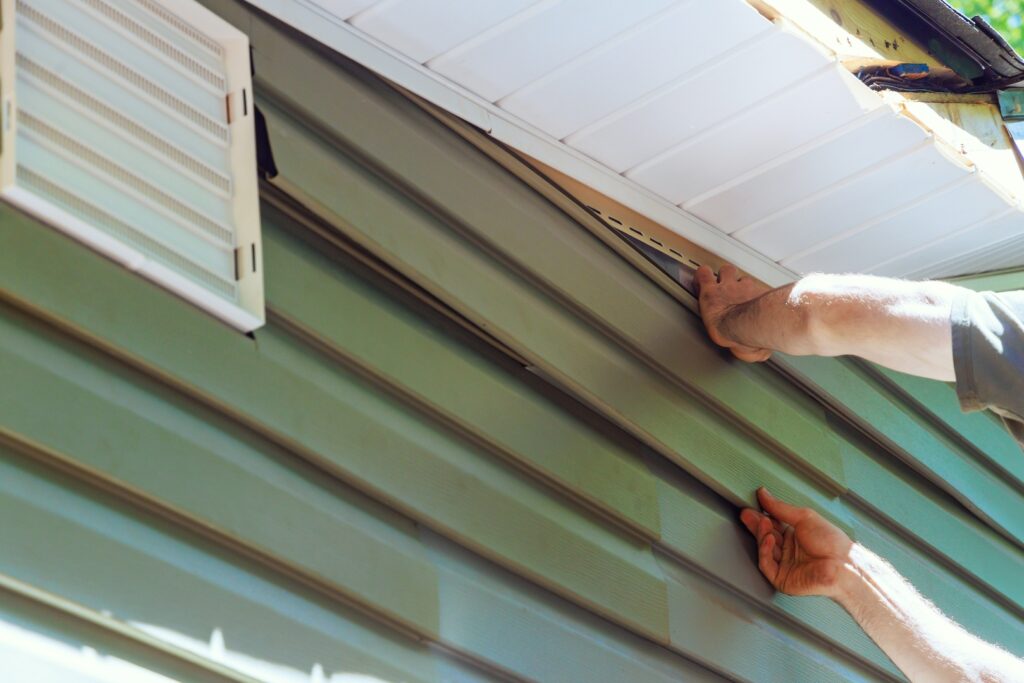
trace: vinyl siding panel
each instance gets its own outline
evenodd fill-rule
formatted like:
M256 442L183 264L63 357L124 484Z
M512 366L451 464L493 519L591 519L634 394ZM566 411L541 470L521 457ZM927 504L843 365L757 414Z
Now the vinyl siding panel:
M2 508L6 521L1 532L5 548L3 574L63 598L95 614L108 613L137 634L135 639L122 638L95 624L74 629L74 620L52 610L34 617L30 630L43 633L58 631L50 639L64 641L76 629L83 643L186 681L288 680L287 671L309 672L316 662L330 671L357 671L395 680L436 681L437 657L421 646L385 630L334 601L228 551L223 540L212 542L83 482L72 479L21 450L4 447ZM186 666L184 655L169 658L148 645L147 638L194 656L207 666ZM203 668L220 667L230 673L216 677ZM44 611L39 604L22 599L34 613ZM215 645L218 637L225 644L220 653ZM120 648L111 648L111 641L123 641Z
M937 604L973 630L1014 650L1023 642L1018 484L999 475L1016 470L987 417L952 415L942 385L911 386L843 361L793 362L782 367L740 366L705 343L698 318L593 233L374 77L301 44L261 16L212 0L209 4L250 33L255 49L257 103L266 118L280 176L264 184L263 235L268 324L250 337L241 334L4 205L0 209L0 538L12 552L0 557L0 581L20 581L74 605L89 618L75 635L27 597L29 630L55 641L83 643L172 680L324 681L356 672L387 681L593 680L900 681L897 669L834 603L774 594L760 576L735 510L763 483L792 500L813 505L896 565ZM56 677L67 664L48 658Z
M685 363L689 354L700 354L689 370L691 378L705 376L709 358L719 358L703 343L699 323L639 276L619 266L617 272L606 264L617 262L606 253L599 262L584 249L588 237L579 231L551 231L551 221L564 220L555 212L525 213L529 195L525 188L505 188L492 204L481 200L488 182L500 183L504 173L479 159L454 159L446 164L434 156L436 131L429 128L412 128L407 136L394 133L412 125L383 108L371 108L364 116L350 107L344 122L334 128L339 143L390 158L395 168L410 169L418 162L419 173L404 175L412 193L437 197L456 222L454 234L441 231L435 243L426 240L427 230L400 223L394 210L383 224L361 232L357 217L346 222L351 235L370 248L400 258L403 271L436 291L447 288L452 306L484 321L490 334L499 334L494 316L504 313L496 307L524 288L520 282L496 283L486 272L463 238L466 226L477 226L473 239L490 239L489 246L511 259L534 258L531 274L544 286L555 288L556 296L588 297L580 306L616 307L620 322L610 333L635 337L646 326L653 346L662 338L690 340L681 344L688 354L669 354L654 347L662 362ZM820 389L827 383L827 396L842 405L854 404L853 417L878 440L905 452L905 459L916 464L945 452L953 463L964 458L943 445L933 433L896 413L884 393L839 362L813 359L789 359L786 368ZM285 184L291 167L301 174L301 192L309 204L328 210L327 202L367 210L383 205L377 188L350 175L344 165L327 157L320 138L303 138L285 117L275 126L274 109L266 108L272 127L286 143L278 155ZM799 432L818 408L811 407L790 423L793 412L776 416L764 412L786 409L749 398L756 389L736 377L759 372L757 368L718 366L712 379L695 388L728 397L732 405L746 409L737 421L762 415L762 433ZM329 82L338 97L335 106L364 96L359 89L315 70L316 63L286 64L276 59L277 68L315 74L309 84ZM814 449L789 454L796 460L803 453L805 466L821 470L830 461L829 437L803 441ZM565 344L556 330L550 352L573 356L562 365L576 362L581 350L596 343ZM969 502L976 506L1021 505L1014 495L994 498L978 497ZM622 365L633 356L610 350L591 367ZM304 160L317 157L332 167L331 174L302 173ZM1001 524L1019 525L1016 515L1003 515ZM584 315L606 317L614 314L583 308ZM527 331L538 336L539 318L534 316ZM499 205L513 215L503 225ZM657 305L662 319L645 314ZM839 467L831 465L832 481L837 483ZM291 79L292 92L300 92L301 82ZM657 396L653 389L643 396L649 402ZM523 308L509 303L510 316ZM958 486L946 483L947 490L955 495ZM391 121L395 129L377 124L383 120ZM666 319L685 319L687 327ZM541 350L530 340L534 357ZM552 372L566 373L561 365ZM491 310L482 307L494 301ZM457 262L463 270L449 266Z

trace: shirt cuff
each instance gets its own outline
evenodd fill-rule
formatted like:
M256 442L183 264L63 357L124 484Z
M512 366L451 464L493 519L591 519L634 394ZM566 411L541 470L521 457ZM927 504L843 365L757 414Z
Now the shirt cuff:
M971 291L961 291L955 296L952 307L950 320L952 340L952 351L956 390L961 409L966 412L981 410L986 407L979 397L974 370L973 327L969 309L971 300L976 294Z

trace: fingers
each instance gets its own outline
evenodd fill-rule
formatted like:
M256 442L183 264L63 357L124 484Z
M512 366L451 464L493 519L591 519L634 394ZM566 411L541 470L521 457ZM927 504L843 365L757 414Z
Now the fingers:
M740 512L740 520L747 529L753 536L758 537L758 531L760 520L762 519L762 515L753 509L745 508Z
M758 538L765 532L772 531L780 535L784 533L788 526L777 519L772 518L751 508L743 508L740 513L740 519L743 524L751 534ZM768 524L764 532L761 532L761 524L766 521Z
M759 542L764 536L769 535L774 536L775 540L773 547L773 559L778 562L781 557L781 551L783 536L776 529L774 521L767 517L762 516L759 523L758 536Z
M702 265L695 271L695 280L699 291L701 287L711 284L734 282L741 279L738 269L732 264L726 263L721 266L717 276L709 265Z
M776 520L772 520L773 524L773 534L775 537L775 547L774 556L777 562L781 560L785 546L784 539L791 538L793 530L793 527L786 526Z
M714 273L710 267L706 265L702 265L697 270L695 274L695 280L697 287L697 293L699 294L703 287L715 283L716 281Z
M766 534L761 540L759 544L758 555L758 564L759 568L766 578L774 585L779 572L779 563L775 555L777 542L775 534Z
M741 521L751 535L755 537L759 543L765 534L771 534L776 536L776 541L781 542L785 528L781 523L766 516L752 509L747 508L741 511L740 516Z
M807 509L791 505L780 500L771 495L763 486L757 490L758 499L763 509L773 517L787 524L794 525L806 517Z
M748 508L741 510L740 519L749 532L757 539L758 551L758 566L767 579L774 585L779 572L780 562L783 558L783 526L779 522Z
M781 563L786 566L793 566L796 562L796 543L794 537L795 532L793 527L787 527L783 536L784 540L782 544L782 551L777 559L778 561L781 557Z

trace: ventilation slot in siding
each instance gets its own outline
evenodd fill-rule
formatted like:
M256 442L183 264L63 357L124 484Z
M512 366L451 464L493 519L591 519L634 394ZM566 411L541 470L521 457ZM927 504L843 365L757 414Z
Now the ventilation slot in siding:
M647 234L635 226L627 224L615 216L592 205L585 205L588 210L603 219L605 223L632 245L663 271L679 283L691 294L696 295L694 281L695 271L701 264L693 259L685 257L681 251L667 244L664 240Z

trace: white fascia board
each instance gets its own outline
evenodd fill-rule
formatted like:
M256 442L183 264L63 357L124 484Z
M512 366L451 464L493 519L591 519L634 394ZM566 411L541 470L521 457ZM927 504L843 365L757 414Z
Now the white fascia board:
M632 181L456 84L442 77L306 0L246 0L251 4L416 95L480 128L496 139L572 177L727 260L769 285L776 286L796 280L796 274Z

